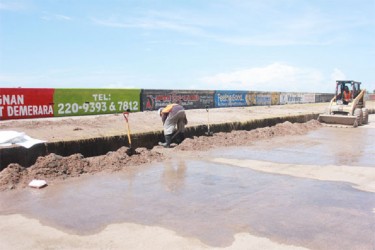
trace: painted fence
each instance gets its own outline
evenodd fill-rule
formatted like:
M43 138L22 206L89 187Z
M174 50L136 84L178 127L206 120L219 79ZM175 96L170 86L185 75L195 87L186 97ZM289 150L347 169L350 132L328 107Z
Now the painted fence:
M315 103L315 94L313 93L281 93L280 96L280 104L296 104L311 103Z
M244 91L215 91L214 98L215 103L215 107L233 107L250 106L251 103L249 102L248 97L248 93L250 92Z
M296 93L272 92L246 91L230 91L220 90L216 91L208 90L168 90L146 89L53 89L31 88L0 88L0 120L52 117L73 116L119 113L129 110L132 112L155 110L164 107L170 103L179 102L187 109L193 109L229 107L261 106L323 102L329 102L334 94ZM368 95L368 100L375 100L375 95Z
M54 95L54 112L55 116L74 116L98 114L102 114L121 113L128 110L135 112L141 111L140 94L142 89L56 89Z
M267 92L245 91L227 91L221 90L223 91L215 91L215 98L214 96L215 103L215 107L232 107L253 106L261 106L278 105L280 102L280 92Z
M315 103L328 102L330 102L334 96L334 94L316 93L318 94L315 94Z
M261 106L278 105L279 103L280 97L280 93L278 92L248 92L246 97L248 105L251 106Z
M47 117L73 116L118 113L128 110L135 112L141 110L140 95L141 89L42 89L20 88L0 88L0 120L15 119L40 118Z
M37 118L48 117L54 117L53 103L54 89L44 89L22 88L0 88L0 120L13 119Z
M142 97L143 111L150 110L156 110L162 107L164 107L171 103L175 103L177 102L184 106L185 109L198 109L205 108L207 105L210 109L214 107L214 91L208 91L186 90L142 90Z

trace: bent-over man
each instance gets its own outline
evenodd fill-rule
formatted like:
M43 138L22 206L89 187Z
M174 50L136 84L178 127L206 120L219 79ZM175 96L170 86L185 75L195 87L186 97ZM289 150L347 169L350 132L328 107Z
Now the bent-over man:
M187 123L188 122L186 116L183 106L174 103L168 105L164 108L160 108L158 111L163 123L164 131L165 142L163 143L159 142L159 145L169 148L172 141L176 136L177 143L181 143L185 138L184 134ZM177 130L175 129L177 125Z

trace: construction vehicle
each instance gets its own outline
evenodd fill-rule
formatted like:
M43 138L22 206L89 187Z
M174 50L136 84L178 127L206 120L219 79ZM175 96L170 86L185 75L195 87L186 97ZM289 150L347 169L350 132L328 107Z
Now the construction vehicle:
M324 114L319 115L318 120L320 122L330 124L336 124L349 125L355 127L368 123L368 111L365 107L365 99L364 97L366 92L365 89L361 90L360 86L362 82L358 82L350 80L337 80L336 83L336 93L330 102L329 106Z

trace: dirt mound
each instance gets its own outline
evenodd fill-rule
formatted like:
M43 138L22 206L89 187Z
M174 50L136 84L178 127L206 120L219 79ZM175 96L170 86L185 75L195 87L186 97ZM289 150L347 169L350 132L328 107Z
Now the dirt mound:
M64 179L70 176L78 176L81 174L89 172L89 168L90 166L87 160L84 159L83 155L79 154L74 154L67 157L63 157L52 153L44 157L39 157L34 165L27 169L28 171L28 177L35 179L44 179L59 178Z
M217 133L210 137L202 136L184 140L180 145L176 146L177 150L189 151L200 150L207 150L216 147L234 146L238 146L247 145L252 143L257 140L264 139L268 139L276 136L297 135L304 134L311 130L315 129L322 126L318 121L314 120L310 120L309 122L303 123L294 123L286 122L270 127L260 128L249 131L242 130L240 131L233 131L229 133Z
M0 172L0 190L13 189L14 189L17 184L21 181L23 177L27 172L26 168L23 167L18 164L9 164L7 168Z
M145 148L136 148L136 154L129 156L127 147L122 147L115 152L109 152L105 155L98 156L89 158L86 159L90 162L90 165L95 166L101 170L105 169L114 171L122 169L125 165L139 165L156 161L160 161L166 158L160 153L149 150Z
M28 168L24 168L18 164L11 164L0 173L0 191L19 188L26 187L31 180L36 179L42 179L50 183L56 180L61 180L73 177L77 177L83 174L92 174L103 171L119 171L123 169L127 166L135 166L154 161L162 161L165 157L160 153L141 148L136 149L136 154L129 156L127 147L123 147L114 152L109 152L105 155L96 157L84 158L84 156L80 154L75 154L65 157L53 153L46 156L38 158L34 165Z

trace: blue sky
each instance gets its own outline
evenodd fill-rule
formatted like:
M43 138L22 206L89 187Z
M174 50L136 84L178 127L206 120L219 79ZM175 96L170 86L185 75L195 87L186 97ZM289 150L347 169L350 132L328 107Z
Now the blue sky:
M0 87L105 88L208 89L314 92L331 93L334 89L334 80L339 79L350 79L361 81L364 87L372 92L375 88L375 0L172 0L5 0L0 0Z

